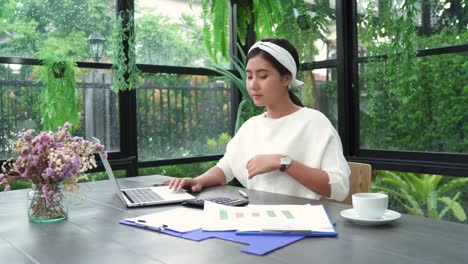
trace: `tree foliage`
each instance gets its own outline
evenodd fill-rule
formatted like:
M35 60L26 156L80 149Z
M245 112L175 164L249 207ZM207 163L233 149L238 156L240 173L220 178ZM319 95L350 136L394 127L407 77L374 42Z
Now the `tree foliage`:
M76 60L81 60L89 58L87 38L93 31L109 32L112 26L110 22L114 12L109 12L113 5L111 1L86 0L80 1L66 0L62 1L50 0L30 0L26 1L2 0L0 3L0 30L0 52L1 56L11 56L34 57L41 47L48 43L52 42L59 39L68 39L67 48L73 52L72 57Z
M416 34L415 25L417 13L413 11L415 1L404 1L400 8L386 5L386 0L383 5L378 17L370 4L367 15L360 24L360 40L365 48L365 55L369 57L367 62L360 65L361 120L360 125L362 147L393 150L408 150L463 153L468 147L468 114L463 103L468 101L466 66L466 54L453 54L416 57L415 48L423 48L429 46L438 47L446 45L448 38L455 44L468 43L468 31L455 27L445 28L428 36ZM405 20L400 20L403 11Z

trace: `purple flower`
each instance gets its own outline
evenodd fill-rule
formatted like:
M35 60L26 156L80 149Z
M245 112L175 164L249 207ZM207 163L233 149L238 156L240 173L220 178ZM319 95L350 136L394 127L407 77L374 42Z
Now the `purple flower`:
M24 156L28 154L29 148L27 146L23 146L25 147L22 147L20 151L20 155L23 155Z
M0 186L2 186L2 185L7 183L8 182L6 176L2 173L0 173Z
M47 167L42 174L41 174L43 178L47 179L49 178L53 179L54 177L54 171L51 167Z
M61 171L58 176L59 179L64 179L72 175L73 175L77 174L79 166L80 166L80 161L78 157L78 156L75 155L74 159L70 162L64 164Z
M22 141L29 142L32 138L32 137L30 133L29 132L26 132L22 133L21 138L24 140Z
M5 190L9 189L9 182L17 180L19 175L24 180L42 186L44 196L51 197L57 192L51 189L54 184L58 183L68 178L74 179L73 177L83 174L88 170L96 167L96 163L94 155L95 152L101 152L107 158L107 153L104 145L99 144L95 144L80 137L72 137L68 131L72 124L67 122L55 132L42 132L35 136L32 135L32 131L23 132L19 135L17 140L12 143L12 148L16 154L15 159L9 159L9 163L5 167L4 172L0 174L0 186L5 186ZM56 195L54 199L60 199L61 197Z

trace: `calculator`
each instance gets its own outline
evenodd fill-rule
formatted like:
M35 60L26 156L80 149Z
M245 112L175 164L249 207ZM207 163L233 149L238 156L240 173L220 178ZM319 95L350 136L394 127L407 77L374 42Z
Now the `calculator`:
M191 207L203 209L205 201L209 201L212 202L219 204L231 206L243 206L248 204L250 200L242 199L238 199L223 197L215 197L211 198L197 199L192 199L184 201L181 205Z

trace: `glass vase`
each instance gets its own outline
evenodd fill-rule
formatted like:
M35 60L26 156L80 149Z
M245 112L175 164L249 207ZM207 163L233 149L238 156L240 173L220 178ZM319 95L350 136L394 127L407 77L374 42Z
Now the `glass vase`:
M64 188L63 183L55 183L53 184L33 184L31 191L29 191L27 196L28 202L27 211L29 220L32 222L44 223L57 222L68 218L68 205L64 195Z

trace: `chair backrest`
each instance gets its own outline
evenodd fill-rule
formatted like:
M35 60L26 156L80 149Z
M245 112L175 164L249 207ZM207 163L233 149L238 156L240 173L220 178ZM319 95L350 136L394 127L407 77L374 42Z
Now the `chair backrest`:
M348 204L352 205L352 194L356 193L365 192L370 192L371 184L372 168L370 164L353 162L348 162L351 172L349 179L349 192L347 198L343 201L339 201L331 200L337 202ZM323 199L325 200L329 200L331 199Z
M353 162L348 162L351 172L349 180L350 182L349 193L346 199L341 203L352 204L352 194L356 193L365 192L370 192L371 186L372 168L370 164Z

